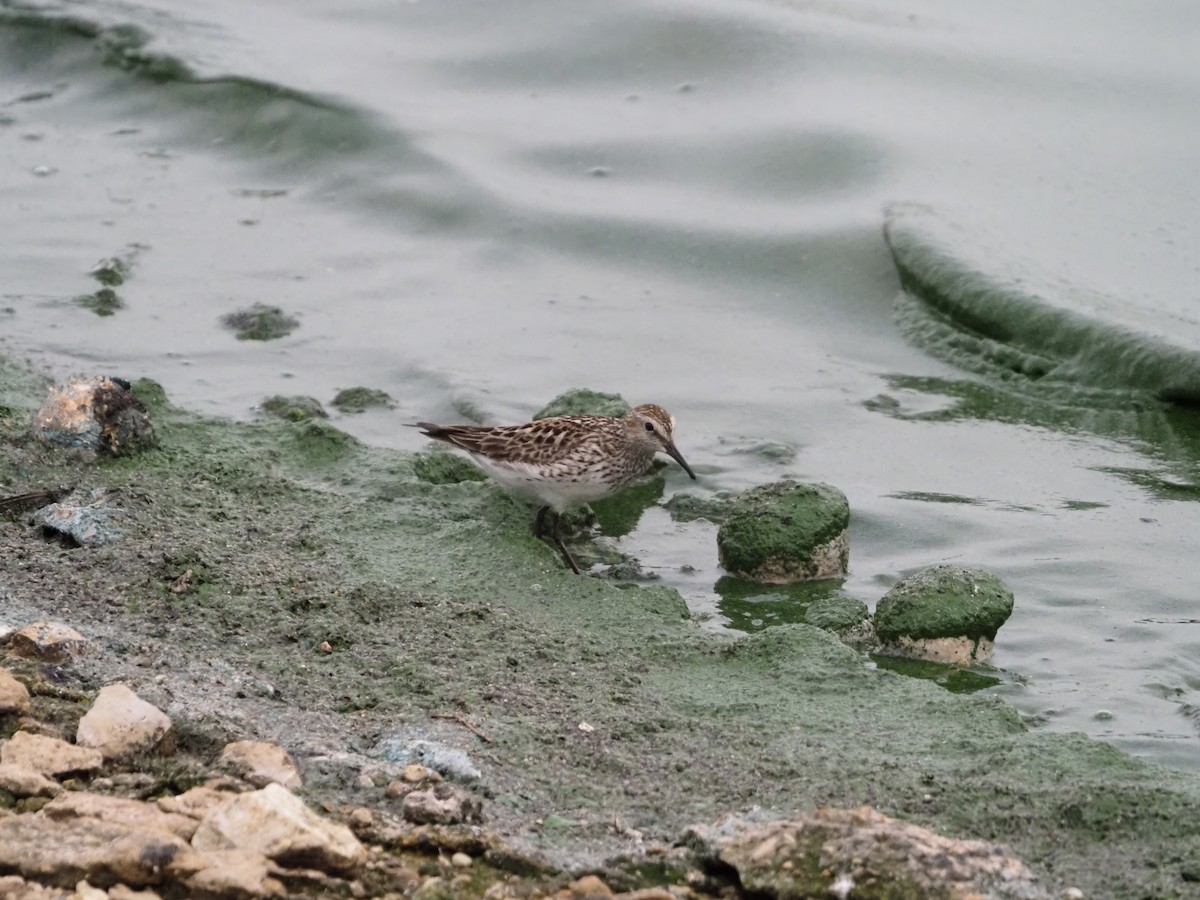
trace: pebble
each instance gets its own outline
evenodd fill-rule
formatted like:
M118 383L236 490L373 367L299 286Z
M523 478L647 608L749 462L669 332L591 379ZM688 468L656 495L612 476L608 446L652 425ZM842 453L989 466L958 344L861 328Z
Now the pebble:
M570 884L569 888L571 900L584 900L584 898L605 898L613 896L613 890L600 878L594 874L584 876Z
M459 851L454 853L451 857L451 862L453 866L460 868L465 868L470 867L473 863L472 857L463 852Z

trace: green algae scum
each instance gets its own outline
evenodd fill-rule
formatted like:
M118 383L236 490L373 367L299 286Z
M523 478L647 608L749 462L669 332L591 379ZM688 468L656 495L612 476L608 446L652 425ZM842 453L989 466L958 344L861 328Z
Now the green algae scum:
M882 671L827 631L802 623L738 638L697 629L678 593L662 587L626 589L566 572L553 549L530 535L528 510L495 488L410 454L372 449L314 420L243 425L205 419L173 409L151 381L133 386L154 419L158 445L134 457L90 460L34 446L25 435L46 386L16 365L0 368L0 474L7 494L68 482L103 488L120 499L123 538L102 547L69 549L47 542L17 513L0 522L6 622L61 618L98 648L65 667L64 675L88 690L120 678L171 712L186 746L200 748L247 736L272 739L302 757L306 748L380 754L398 734L437 740L471 758L487 827L515 846L565 868L624 870L630 886L649 882L627 834L668 845L687 827L755 809L759 818L784 818L822 806L864 806L956 836L1003 842L1036 871L1049 891L1073 885L1093 897L1185 896L1200 871L1200 778L1146 766L1106 745L1075 736L1030 733L1012 708L993 698L955 695L932 683ZM348 779L306 772L306 796L312 801L387 803ZM456 723L467 719L489 742Z

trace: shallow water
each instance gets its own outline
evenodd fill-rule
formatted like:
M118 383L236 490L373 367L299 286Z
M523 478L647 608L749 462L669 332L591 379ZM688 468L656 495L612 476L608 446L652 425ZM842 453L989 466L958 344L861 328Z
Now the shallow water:
M595 5L557 2L493 6L459 3L58 4L0 5L0 43L1 349L60 374L101 371L159 379L175 401L204 412L247 418L273 392L330 397L354 384L388 390L399 408L336 420L370 443L416 450L424 441L400 422L478 414L491 421L522 421L560 390L581 385L667 406L678 418L678 443L702 482L668 468L667 490L734 491L788 474L841 486L853 507L851 575L843 589L872 605L898 576L941 561L990 567L1016 592L1016 611L996 643L1001 692L1043 728L1085 731L1164 764L1200 770L1195 723L1180 712L1200 690L1200 615L1194 613L1197 417L1162 400L1200 397L1196 245L1198 71L1184 2L1049 9L1034 3L797 4L727 0ZM621 545L680 589L712 625L756 628L787 619L790 600L764 600L748 615L717 566L712 525L676 522L653 508ZM219 317L259 301L281 306L302 323L290 337L272 343L237 342ZM88 270L115 253L133 260L116 315L99 317L74 299L98 288ZM901 283L893 255L921 277Z

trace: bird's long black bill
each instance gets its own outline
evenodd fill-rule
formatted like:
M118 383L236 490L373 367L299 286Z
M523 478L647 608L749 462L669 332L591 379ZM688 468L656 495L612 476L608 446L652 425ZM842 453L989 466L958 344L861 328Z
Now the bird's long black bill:
M694 481L698 478L673 443L665 444L664 451L678 463Z

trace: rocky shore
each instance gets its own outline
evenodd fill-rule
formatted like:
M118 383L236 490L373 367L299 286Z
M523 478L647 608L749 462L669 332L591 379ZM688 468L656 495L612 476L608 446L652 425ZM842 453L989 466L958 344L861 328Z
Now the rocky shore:
M155 445L129 457L46 447L28 429L48 386L23 368L0 364L0 493L7 497L0 526L0 897L345 896L502 897L929 897L1196 896L1200 885L1200 781L1159 770L1080 737L1033 733L1002 703L884 672L825 630L787 625L737 640L699 630L676 593L660 587L627 589L565 572L552 549L529 535L527 510L486 483L423 478L421 458L364 447L323 419L241 425L207 420L174 409L151 381L133 386L154 425ZM34 518L52 499L69 508L102 509L107 538L92 542Z

